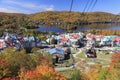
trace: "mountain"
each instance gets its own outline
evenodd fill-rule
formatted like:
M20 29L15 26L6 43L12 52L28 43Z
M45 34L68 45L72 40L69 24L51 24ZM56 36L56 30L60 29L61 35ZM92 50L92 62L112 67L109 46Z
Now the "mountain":
M84 13L80 12L76 12L62 11L48 11L44 12L40 12L32 14L26 14L10 13L0 13L0 26L3 27L7 27L5 28L11 27L16 28L17 26L17 28L22 26L23 27L31 28L37 26L35 25L39 25L41 23L49 24L50 23L57 23L55 22L62 23L73 23L71 24L75 23L90 22L106 22L119 21L120 23L120 16L118 15L113 14L104 12L88 12Z
M67 11L60 11L62 12L54 11L55 12L51 11L47 12L49 11L45 12L43 12L32 14L30 15L32 20L42 20L44 22L71 22L72 23L80 21L89 21L87 22L92 21L107 21L111 19L115 19L116 17L116 15L114 14L103 12L89 12L85 13L77 12L71 12L71 13Z

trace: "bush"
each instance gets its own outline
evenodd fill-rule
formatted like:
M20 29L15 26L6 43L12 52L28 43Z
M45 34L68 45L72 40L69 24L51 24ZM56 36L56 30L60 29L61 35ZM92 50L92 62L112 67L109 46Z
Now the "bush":
M40 50L40 48L32 48L31 52L33 53L37 53L38 50Z
M89 79L90 80L97 80L98 78L99 73L102 68L103 67L99 64L93 64L95 65L90 65L89 70L85 73L86 75Z
M111 58L111 62L110 67L116 69L118 69L119 71L120 67L120 52L116 53L114 53Z
M100 72L98 76L98 80L107 80L107 75L108 77L109 72L108 68L103 68Z
M57 40L54 38L51 40L51 44L57 44Z
M27 70L33 70L37 67L36 66L40 65L44 65L45 67L45 65L50 66L52 66L52 63L51 58L49 54L44 54L44 55L40 53L37 52L36 54L35 50L33 54L32 53L30 54L26 54L26 51L24 49L19 51L17 51L13 48L9 47L9 48L4 49L0 55L0 59L3 60L5 59L7 62L7 63L4 61L0 61L1 64L0 63L0 67L2 65L3 66L4 64L4 68L5 69L1 68L0 69L2 69L2 73L1 70L0 73L1 77L3 77L7 75L9 72L9 70L8 72L7 69L8 67L10 71L10 76L11 77L17 76L19 71L21 68L25 68ZM3 71L4 72L7 71L8 73L4 74L3 76ZM8 65L9 62L9 67ZM3 62L5 63L2 63Z
M67 80L64 76L57 72L52 68L47 66L38 66L38 68L37 66L35 70L30 70L25 72L25 71L26 70L22 69L19 74L20 80Z
M116 53L114 53L111 58L111 62L109 70L109 74L108 75L107 80L119 80L120 78L119 74L120 76L120 52Z
M26 54L25 51L26 50L16 51L15 51L11 48L7 48L9 49L5 49L0 56L2 59L6 59L10 64L10 68L12 72L12 75L17 75L17 73L21 67L25 67L27 69L33 69L37 66L35 62L35 61L32 60L30 56L31 55Z
M81 80L80 70L75 69L73 72L73 74L72 74L70 79L68 80Z
M0 59L0 80L4 79L5 78L10 76L11 71L9 69L9 64L6 60L2 59Z

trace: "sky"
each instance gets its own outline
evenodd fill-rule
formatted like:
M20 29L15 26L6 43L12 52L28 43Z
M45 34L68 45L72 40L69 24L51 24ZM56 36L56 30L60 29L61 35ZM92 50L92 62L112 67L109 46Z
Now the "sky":
M72 0L0 0L0 12L15 13L19 13L32 14L37 12L48 11L69 11L70 9L71 2ZM95 6L93 8L92 6L96 0L73 0L73 3L72 10L70 11L81 12L93 12L97 11L102 12L107 12L115 14L119 14L120 12L120 0L97 0L97 2ZM88 2L88 6L87 4Z

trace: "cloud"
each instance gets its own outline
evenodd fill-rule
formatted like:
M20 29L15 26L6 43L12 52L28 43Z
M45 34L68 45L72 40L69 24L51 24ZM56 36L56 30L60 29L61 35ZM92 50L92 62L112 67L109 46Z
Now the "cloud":
M0 12L13 13L22 13L19 11L6 8L0 8Z
M45 9L45 11L54 11L54 6L52 4L51 6Z
M54 11L54 9L52 8L48 8L44 11Z
M20 2L13 0L3 0L4 4L5 3L16 5L20 7L21 7L31 10L39 10L43 11L41 10L46 11L53 11L54 10L54 6L52 5L38 5L34 3L30 3Z

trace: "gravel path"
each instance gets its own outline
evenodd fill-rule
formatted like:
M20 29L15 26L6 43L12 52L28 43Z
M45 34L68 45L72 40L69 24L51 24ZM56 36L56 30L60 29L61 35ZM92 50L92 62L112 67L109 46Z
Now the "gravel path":
M68 67L56 68L54 69L57 71L62 71L71 69L76 67L77 63L76 63L73 65ZM72 54L72 58L74 59L78 56L77 55L81 53L82 49L79 49L79 52L75 53L77 54Z
M71 69L76 67L79 62L79 61L74 64L74 65L67 67L55 68L56 71L62 71ZM78 54L80 54L83 49L84 48L80 48L79 50L80 51L75 54L72 54L72 58L75 59L76 58ZM93 58L93 62L87 62L86 65L91 65L95 64L94 60L97 60L95 59L94 59ZM100 60L110 61L110 59L98 58ZM110 65L104 65L106 66L102 66L104 67L108 67ZM86 67L87 70L87 66Z

